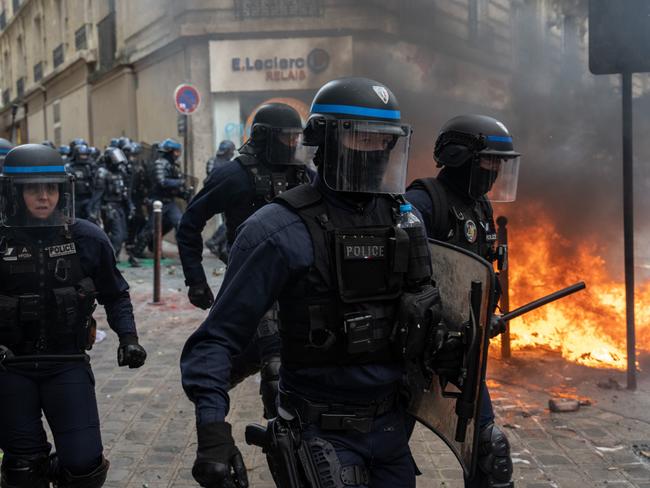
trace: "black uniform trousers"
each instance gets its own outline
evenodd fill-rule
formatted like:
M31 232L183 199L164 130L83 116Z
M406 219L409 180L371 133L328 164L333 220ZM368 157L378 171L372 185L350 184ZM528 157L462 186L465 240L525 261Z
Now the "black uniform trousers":
M96 468L100 462L103 449L101 440L99 418L94 388L95 380L89 363L81 361L48 366L44 363L7 367L7 371L0 371L0 446L6 459L49 452L51 447L42 424L42 413L44 413L52 432L60 465L75 475L84 475Z
M128 235L128 227L126 213L123 204L115 202L106 204L103 210L103 216L104 230L108 236L114 249L116 258L119 256L122 246L126 240Z

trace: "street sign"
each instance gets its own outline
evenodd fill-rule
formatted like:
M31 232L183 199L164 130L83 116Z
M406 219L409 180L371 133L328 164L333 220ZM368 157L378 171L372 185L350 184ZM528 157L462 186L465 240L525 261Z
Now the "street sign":
M190 84L181 84L175 89L174 98L175 105L178 112L184 115L189 115L195 112L198 108L200 104L200 95L198 90Z
M589 7L589 69L594 74L608 74L650 72L650 66L650 4L649 0L590 0Z

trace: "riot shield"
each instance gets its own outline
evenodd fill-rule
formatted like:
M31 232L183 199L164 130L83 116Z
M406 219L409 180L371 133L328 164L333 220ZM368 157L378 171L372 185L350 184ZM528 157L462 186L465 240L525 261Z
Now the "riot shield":
M478 436L477 422L481 399L481 383L485 377L488 344L489 340L488 327L493 309L493 293L496 279L492 265L476 255L453 245L429 239L434 278L440 290L444 322L451 324L466 324L464 346L465 350L464 367L466 371L462 384L447 386L435 375L427 388L412 392L413 399L409 408L409 413L440 437L450 448L462 466L465 478L470 479L475 471Z

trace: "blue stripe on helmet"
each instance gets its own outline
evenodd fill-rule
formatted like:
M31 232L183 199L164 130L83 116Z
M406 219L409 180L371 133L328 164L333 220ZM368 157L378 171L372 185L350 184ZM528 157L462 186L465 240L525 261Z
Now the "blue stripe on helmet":
M364 116L398 120L401 118L401 114L399 110L395 110L379 109L366 107L346 105L324 104L314 104L311 109L311 113L335 113L340 114Z
M11 174L36 173L54 173L58 172L63 173L65 172L65 167L61 165L62 166L37 166L31 167L9 166L5 166L3 169L4 173Z
M489 141L496 142L512 142L512 137L508 136L487 136L487 140Z

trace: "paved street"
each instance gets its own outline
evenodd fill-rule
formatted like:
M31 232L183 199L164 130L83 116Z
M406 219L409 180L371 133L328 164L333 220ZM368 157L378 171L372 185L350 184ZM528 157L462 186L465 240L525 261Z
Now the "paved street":
M616 389L617 384L624 384L624 374L588 369L569 364L549 353L518 352L508 365L496 360L491 362L490 385L500 423L504 425L513 445L517 488L650 487L650 461L643 455L650 456L650 379L646 372L636 393ZM117 339L112 333L92 350L92 354L106 455L112 463L107 486L129 488L195 487L190 472L196 445L195 440L193 407L182 392L178 362L181 348L186 338L202 319L204 312L193 308L186 299L180 266L172 264L165 268L163 274L163 305L155 306L148 303L151 295L150 269L125 269L125 275L131 284L141 340L150 354L146 367L136 370L117 368L115 360ZM249 467L251 486L257 488L273 488L264 458L259 450L245 445L242 435L246 424L261 420L262 408L257 396L258 378L254 377L241 384L233 393L230 420L234 426L234 435ZM429 432L418 428L410 444L423 475L418 480L418 487L462 487L459 467L445 445ZM592 404L572 413L551 414L546 403L552 395L574 396ZM206 269L216 289L222 276L212 274L223 267L217 259L207 258ZM612 389L598 388L596 382L608 381ZM100 327L106 331L105 318L100 314Z

